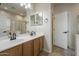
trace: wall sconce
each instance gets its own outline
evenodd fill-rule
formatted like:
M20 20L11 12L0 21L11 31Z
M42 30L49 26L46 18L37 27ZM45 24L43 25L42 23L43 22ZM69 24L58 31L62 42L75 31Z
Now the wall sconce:
M47 17L46 19L45 17L44 22L47 23L48 21Z

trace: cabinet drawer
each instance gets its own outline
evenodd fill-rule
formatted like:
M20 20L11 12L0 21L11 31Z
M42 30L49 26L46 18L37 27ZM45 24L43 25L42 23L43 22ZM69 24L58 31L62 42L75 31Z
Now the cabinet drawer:
M43 36L39 38L40 42L40 52L42 52L44 47L44 36Z
M21 56L22 54L22 45L18 45L18 46L11 48L2 52L0 52L0 56Z
M23 44L23 56L33 56L34 55L33 52L33 41L30 41Z
M40 43L39 38L38 38L34 40L34 56L36 56L40 54Z

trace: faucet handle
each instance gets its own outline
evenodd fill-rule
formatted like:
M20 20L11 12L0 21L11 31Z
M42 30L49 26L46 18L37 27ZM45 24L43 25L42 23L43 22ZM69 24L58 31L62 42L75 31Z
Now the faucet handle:
M16 39L16 33L14 31L13 35L13 39Z

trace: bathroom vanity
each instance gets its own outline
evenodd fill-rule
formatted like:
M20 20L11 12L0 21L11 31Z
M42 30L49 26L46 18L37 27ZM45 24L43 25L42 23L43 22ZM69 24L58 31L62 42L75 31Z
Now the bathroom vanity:
M38 33L34 36L26 35L27 34L20 35L15 39L17 40L11 40L7 39L0 41L0 56L36 56L40 54L43 50L44 42L44 35L42 33Z

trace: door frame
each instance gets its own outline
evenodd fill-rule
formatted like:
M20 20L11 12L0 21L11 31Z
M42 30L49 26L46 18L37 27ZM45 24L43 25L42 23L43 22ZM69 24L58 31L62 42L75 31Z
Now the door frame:
M55 15L52 15L52 50L53 52L54 40L55 40L54 37L54 32L53 34L54 31L54 27L53 29L54 25L53 26L54 23ZM69 48L69 44L68 46L69 42L68 44L69 38L67 35L68 39L67 37L67 48ZM69 25L68 23L67 27ZM69 27L68 30L69 32ZM67 18L68 18L68 17L67 16ZM67 20L67 22L68 22L68 21ZM69 35L69 34L68 33L68 35ZM60 46L60 48L61 48L61 47ZM64 49L64 48L63 47L63 49Z

